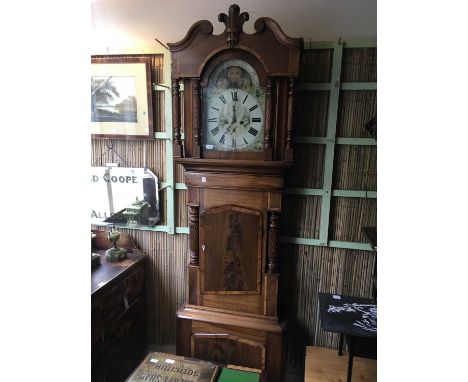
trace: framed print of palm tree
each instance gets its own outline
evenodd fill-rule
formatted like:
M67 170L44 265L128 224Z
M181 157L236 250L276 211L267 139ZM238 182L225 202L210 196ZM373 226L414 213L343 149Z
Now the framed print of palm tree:
M151 59L142 57L92 57L91 62L91 118L92 136L98 138L103 137L129 139L150 139L154 138L152 99Z

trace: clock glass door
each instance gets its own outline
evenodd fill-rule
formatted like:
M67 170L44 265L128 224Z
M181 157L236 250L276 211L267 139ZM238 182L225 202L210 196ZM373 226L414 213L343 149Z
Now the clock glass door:
M260 85L257 73L250 64L242 60L235 59L225 61L214 69L209 78L208 85L203 91L202 106L202 145L205 150L222 151L243 151L258 152L263 150L263 142L265 99L265 89Z

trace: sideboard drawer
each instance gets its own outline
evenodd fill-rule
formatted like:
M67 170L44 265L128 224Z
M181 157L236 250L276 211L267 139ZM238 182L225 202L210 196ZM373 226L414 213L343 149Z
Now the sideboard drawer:
M101 322L105 325L114 320L121 314L125 311L124 294L125 296L125 288L123 283L120 283L114 287L102 296L101 301L102 307L101 318Z
M100 300L96 300L98 301L92 302L91 307L92 326L91 335L91 344L93 345L97 342L103 331L101 316L102 307L100 303Z
M130 305L135 301L137 297L141 296L144 291L144 270L143 266L139 266L135 271L127 277L124 281L125 292L127 297L128 303Z

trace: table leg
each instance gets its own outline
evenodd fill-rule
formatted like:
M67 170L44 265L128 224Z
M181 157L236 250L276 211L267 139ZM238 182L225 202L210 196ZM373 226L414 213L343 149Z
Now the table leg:
M340 334L339 341L339 345L338 354L340 357L343 353L342 354L343 345L343 338L344 336L341 332Z
M349 354L348 367L347 378L347 382L351 382L352 375L353 359L353 338L351 335L349 338L349 350L348 348Z

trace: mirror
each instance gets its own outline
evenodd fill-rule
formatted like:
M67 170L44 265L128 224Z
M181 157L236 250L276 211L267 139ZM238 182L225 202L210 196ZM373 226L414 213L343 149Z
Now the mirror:
M91 200L92 204L91 209L91 224L102 225L114 224L128 226L134 228L141 226L154 226L160 221L158 190L158 181L157 176L148 169L143 168L115 167L109 166L107 167L91 167Z

